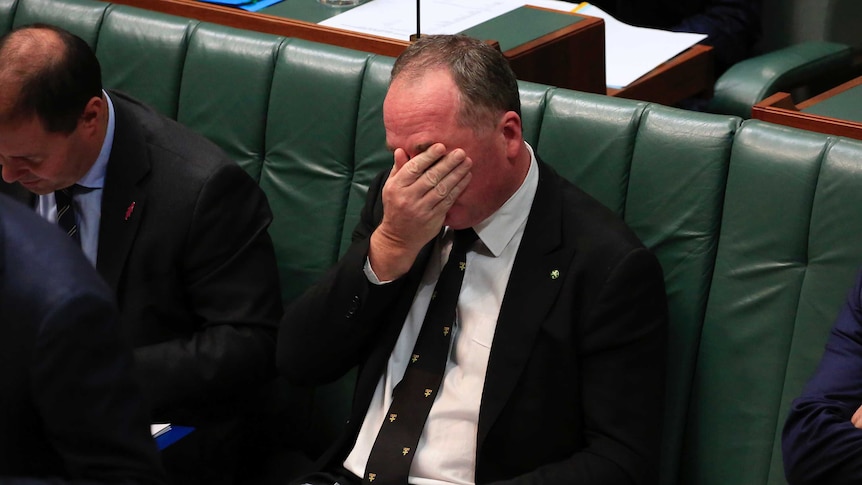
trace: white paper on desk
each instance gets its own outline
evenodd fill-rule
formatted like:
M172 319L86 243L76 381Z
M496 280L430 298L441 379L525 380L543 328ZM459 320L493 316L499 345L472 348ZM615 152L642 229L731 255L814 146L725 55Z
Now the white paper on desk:
M153 438L157 437L163 434L171 429L170 423L165 423L161 424L151 424L151 434Z
M323 25L400 40L409 40L410 35L416 33L416 2L408 0L374 0L319 23ZM460 32L524 5L524 0L421 0L420 25L423 34L452 34Z
M705 34L686 33L631 26L617 20L596 6L589 4L577 10L577 14L592 16L604 19L605 23L606 71L606 84L611 88L620 88L630 84L645 74L707 37ZM579 4L552 0L528 0L527 4L564 11L572 11Z

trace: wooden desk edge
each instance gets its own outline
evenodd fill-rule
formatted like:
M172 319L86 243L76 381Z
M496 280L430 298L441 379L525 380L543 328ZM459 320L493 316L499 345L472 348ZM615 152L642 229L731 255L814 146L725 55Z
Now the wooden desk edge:
M190 0L110 0L114 3L130 6L232 27L288 37L294 37L389 56L396 57L409 45L409 41L402 41L325 26L309 22L270 15L257 12L250 12L240 9Z
M602 38L602 45L604 42L604 20L599 18L586 16L530 5L524 5L528 8L552 12L564 15L570 15L581 18L581 20L567 26L551 32L538 38L508 50L504 53L508 59L517 58L530 53L553 41L575 35L586 30L601 29Z
M607 94L611 96L650 101L662 104L672 105L686 98L700 94L711 95L714 81L712 55L712 46L696 44L690 48L662 64L624 88L619 89L607 88ZM670 81L674 86L666 86Z
M840 136L862 140L862 123L806 113L799 110L793 103L789 93L779 92L763 100L752 107L752 118L763 121L825 134Z
M409 41L403 41L326 26L310 22L271 15L259 12L251 12L236 8L191 0L111 0L112 2L148 10L249 30L289 37L295 37L388 56L396 57L409 45ZM585 28L595 28L599 25L603 26L603 20L578 15L583 20L553 32L505 52L506 58L520 57L538 49L548 42L571 36ZM548 10L540 7L526 6L531 9Z

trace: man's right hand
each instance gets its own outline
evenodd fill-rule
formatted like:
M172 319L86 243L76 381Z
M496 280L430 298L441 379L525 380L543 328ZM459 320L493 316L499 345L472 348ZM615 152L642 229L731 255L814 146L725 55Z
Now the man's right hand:
M447 213L470 181L472 162L459 147L446 154L446 147L440 143L435 143L423 152L410 159L403 148L397 148L394 153L395 163L382 190L384 213L382 222L371 235L369 253L371 268L382 282L397 279L408 271L422 247L437 235L442 227Z

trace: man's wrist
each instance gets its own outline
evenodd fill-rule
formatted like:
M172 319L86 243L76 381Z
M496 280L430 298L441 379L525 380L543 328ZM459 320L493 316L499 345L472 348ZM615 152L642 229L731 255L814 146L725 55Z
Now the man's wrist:
M385 236L381 235L379 231L375 231L371 236L369 244L368 261L368 266L373 269L375 275L379 281L392 281L397 279L407 273L412 265L418 252L414 252L394 243Z

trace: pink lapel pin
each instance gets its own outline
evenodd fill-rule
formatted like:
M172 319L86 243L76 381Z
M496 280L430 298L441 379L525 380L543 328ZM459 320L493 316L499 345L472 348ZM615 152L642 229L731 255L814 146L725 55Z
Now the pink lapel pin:
M128 221L135 207L135 202L133 201L127 209L125 215L125 220Z

